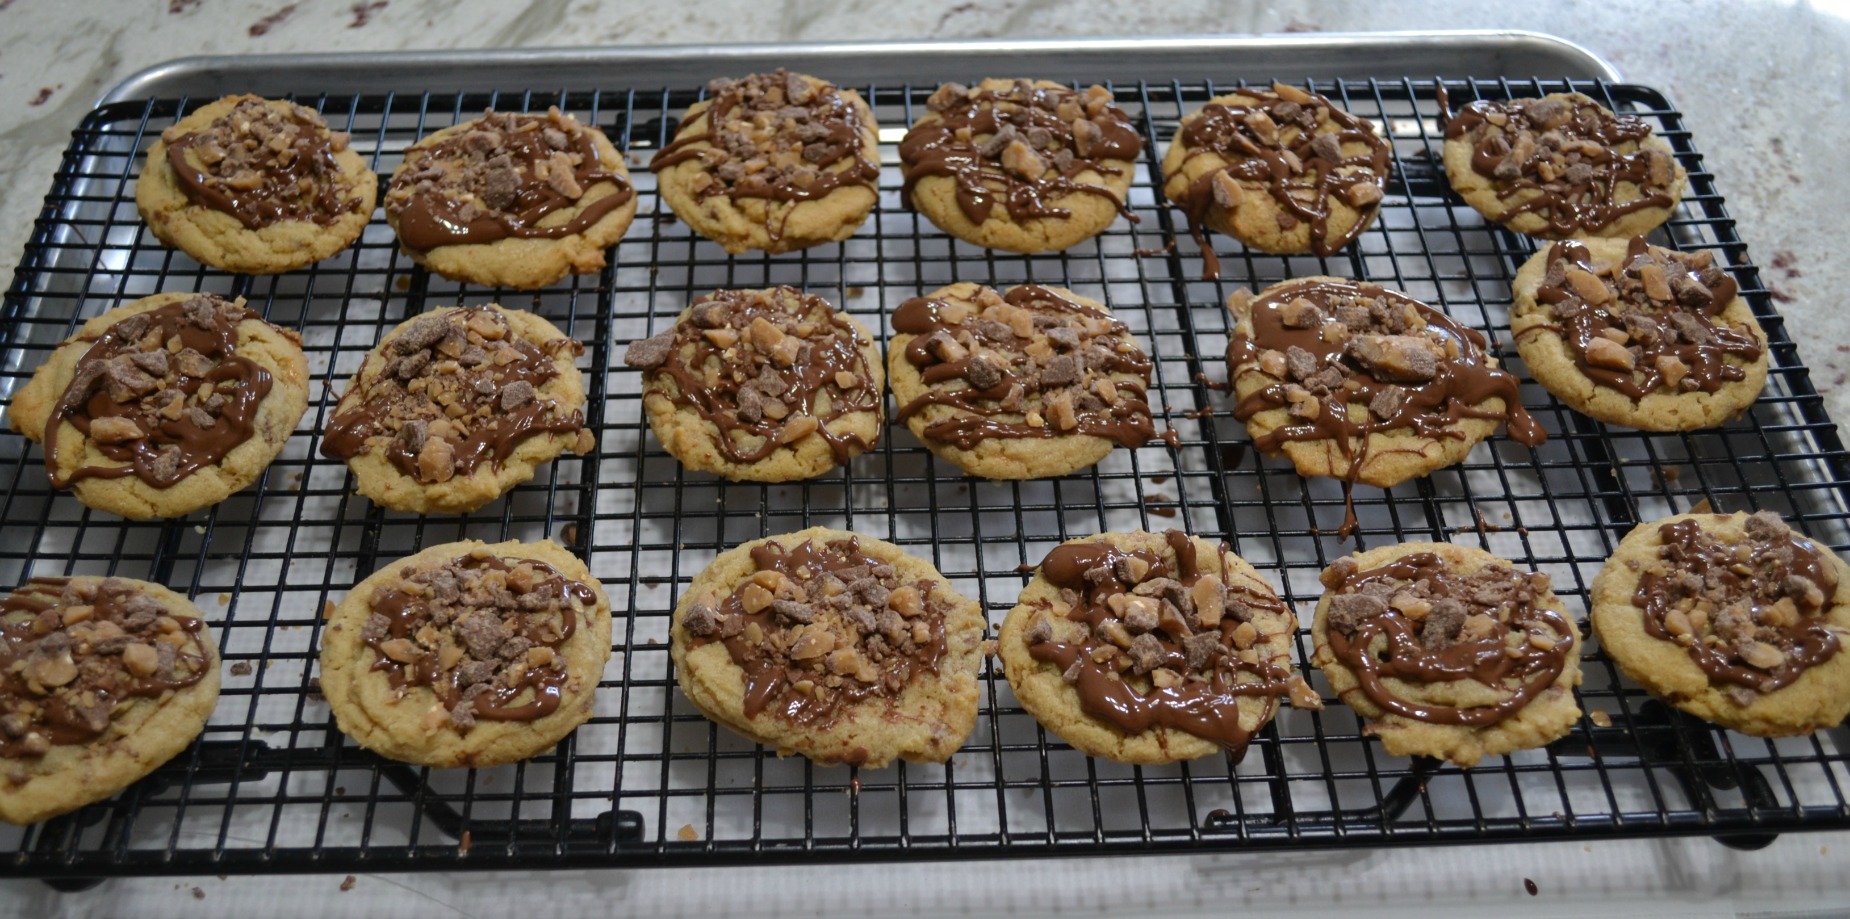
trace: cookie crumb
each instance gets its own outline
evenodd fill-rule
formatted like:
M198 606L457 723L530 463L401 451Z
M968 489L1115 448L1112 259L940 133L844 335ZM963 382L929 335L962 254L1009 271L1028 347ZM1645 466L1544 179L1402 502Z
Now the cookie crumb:
M340 891L345 892L352 890L355 886L357 882L356 877L348 874L339 886Z
M458 851L459 856L466 856L472 847L472 832L465 829L459 842Z
M691 824L684 824L677 832L678 837L684 841L695 841L699 839L699 834Z
M194 899L199 900L203 900L206 895L202 888L196 886L191 888L191 894Z
M230 669L230 673L235 676L248 676L254 671L249 662L239 661L231 665Z
M1609 714L1605 711L1596 709L1589 712L1589 719L1596 727L1607 728L1612 727L1613 723Z

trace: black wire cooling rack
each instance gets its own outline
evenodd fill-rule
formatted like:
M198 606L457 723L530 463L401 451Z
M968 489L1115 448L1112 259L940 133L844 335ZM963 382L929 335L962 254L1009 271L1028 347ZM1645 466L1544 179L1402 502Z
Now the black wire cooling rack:
M352 250L283 277L238 277L202 267L157 243L131 200L144 149L198 99L109 104L76 130L0 316L0 395L9 396L80 320L155 291L196 289L246 297L275 323L301 332L313 372L309 414L259 484L183 521L125 522L48 491L39 449L2 434L0 584L40 575L108 573L160 581L195 597L211 618L224 659L224 693L201 739L150 777L109 800L39 826L0 829L0 875L69 879L125 874L594 866L1021 856L1705 834L1750 847L1781 831L1850 827L1850 738L1840 729L1774 742L1716 730L1655 704L1589 645L1579 726L1551 747L1488 760L1470 771L1385 755L1312 670L1324 712L1284 710L1237 764L1220 757L1147 769L1087 758L1040 730L990 665L975 734L950 763L862 772L779 758L706 721L674 688L666 644L670 611L684 585L721 549L764 535L829 524L888 539L931 561L999 621L1044 553L1063 539L1107 530L1179 527L1226 541L1275 581L1307 622L1322 566L1351 550L1406 540L1460 540L1546 572L1577 615L1602 561L1631 526L1706 501L1720 510L1773 508L1834 550L1850 546L1846 453L1675 109L1650 88L1582 82L1448 82L1451 103L1574 89L1650 120L1677 150L1692 189L1659 242L1712 252L1736 277L1770 336L1773 368L1766 393L1749 414L1716 430L1661 437L1595 424L1526 384L1523 399L1551 437L1534 451L1498 436L1459 465L1386 491L1359 486L1355 538L1341 543L1342 491L1256 454L1221 393L1227 294L1310 273L1361 277L1400 288L1507 343L1510 276L1536 244L1490 227L1449 193L1439 169L1436 83L1408 80L1306 83L1380 126L1392 142L1394 174L1378 225L1331 259L1260 256L1218 237L1224 278L1202 282L1199 254L1159 192L1157 160L1181 116L1231 84L1119 84L1112 87L1145 134L1128 220L1066 253L1019 257L958 244L900 206L895 144L934 86L861 85L882 126L881 206L854 239L792 255L728 257L671 217L644 166L697 92L652 90L306 97L387 176L408 143L484 109L564 109L604 129L630 156L641 212L604 271L531 294L465 288L414 268L378 220ZM850 467L802 484L734 484L684 471L649 438L622 344L658 331L693 297L712 288L795 284L827 297L878 330L898 302L957 280L1064 284L1106 302L1137 332L1156 364L1152 403L1180 440L1116 452L1092 470L1047 482L979 482L936 460L900 425ZM343 739L317 691L315 655L323 610L376 567L430 544L468 537L558 540L588 560L616 609L615 647L591 721L552 751L509 768L433 771L385 762ZM595 457L563 457L505 498L467 516L422 518L383 511L351 493L347 469L315 451L339 388L390 325L430 307L492 300L537 311L585 342ZM1311 651L1307 630L1296 639L1300 667Z

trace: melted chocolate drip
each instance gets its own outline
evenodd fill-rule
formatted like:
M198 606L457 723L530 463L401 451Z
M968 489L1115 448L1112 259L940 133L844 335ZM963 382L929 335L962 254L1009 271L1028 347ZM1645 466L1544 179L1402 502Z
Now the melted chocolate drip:
M185 196L194 204L235 216L246 229L255 230L284 221L307 221L326 226L358 208L358 198L348 196L332 136L324 121L312 111L292 104L287 117L296 129L281 150L269 146L271 156L255 163L263 168L226 174L222 168L246 165L224 157L224 144L242 142L236 124L277 117L275 112L261 101L245 100L202 130L164 139L167 159ZM208 165L205 150L217 159Z
M214 465L252 436L257 411L273 385L270 373L236 351L238 324L246 320L262 320L256 313L212 295L203 294L122 319L89 341L95 341L73 368L73 379L54 407L45 429L46 470L53 488L63 488L85 478L113 479L133 475L154 488L170 488L201 468ZM122 443L104 444L91 441L100 453L121 465L85 465L61 479L56 471L62 423L69 422L87 437L95 420L121 417L136 423L144 436ZM143 353L142 342L171 359L173 386L154 388L129 401L117 401L112 395L104 365L115 358ZM172 397L163 395L178 390L192 406L195 395L209 385L224 402L220 413L162 412ZM189 348L211 364L199 375L186 373L178 355ZM176 338L180 348L169 347Z

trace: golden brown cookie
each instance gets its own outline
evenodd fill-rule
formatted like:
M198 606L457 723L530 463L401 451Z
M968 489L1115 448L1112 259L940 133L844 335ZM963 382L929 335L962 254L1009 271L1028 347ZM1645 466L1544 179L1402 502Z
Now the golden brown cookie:
M253 274L272 274L296 269L332 256L357 240L371 219L377 197L377 177L351 148L346 133L331 132L318 112L293 103L244 95L225 97L200 108L165 131L149 149L146 164L136 184L136 207L156 237L207 265L229 271Z
M582 456L595 449L595 437L584 423L585 390L574 360L583 347L538 315L490 304L477 307L439 308L405 321L391 331L369 354L338 403L320 447L323 455L347 461L361 494L389 508L420 513L465 513L488 503L534 475L535 468L569 449Z
M1326 97L1277 82L1271 90L1249 89L1218 97L1183 119L1163 159L1164 194L1182 210L1209 266L1208 277L1218 277L1218 262L1203 232L1204 227L1233 236L1248 247L1269 253L1331 255L1351 243L1376 219L1389 175L1390 149L1369 122L1351 115Z
M610 605L601 585L571 553L551 542L487 544L473 540L436 546L385 566L357 585L331 614L320 643L320 686L341 731L365 748L392 759L439 768L495 766L527 759L552 747L593 714L593 696L611 652Z
M1129 329L1101 304L1059 287L1022 285L1003 293L965 281L901 304L892 316L896 333L889 342L888 368L900 418L933 452L973 475L996 479L1056 477L1095 465L1119 445L1135 449L1156 436L1146 395L1153 366Z
M1712 263L1709 251L1686 254L1650 245L1641 236L1628 240L1601 238L1557 242L1537 252L1517 273L1513 285L1512 331L1520 353L1536 380L1574 409L1602 421L1650 431L1694 430L1717 426L1754 404L1765 384L1769 359L1764 335L1732 278Z
M672 141L655 156L649 168L659 174L659 195L690 228L735 254L750 250L783 253L850 238L877 204L876 184L879 176L878 126L870 109L858 94L820 79L779 69L772 73L709 82L707 98L692 105L682 119Z
M1850 598L1850 567L1833 553L1790 529L1775 513L1764 511L1754 514L1683 514L1639 525L1620 544L1591 587L1593 634L1624 674L1670 705L1724 727L1762 737L1805 735L1843 722L1850 708Z
M1128 211L1126 198L1143 141L1126 113L1115 106L1110 92L1097 84L1082 92L1048 81L986 79L973 89L957 83L945 83L927 99L927 111L914 123L899 148L904 170L903 200L945 232L982 247L1025 253L1060 251L1097 235Z
M16 397L9 414L14 429L45 447L47 473L54 488L70 488L82 504L133 519L177 517L214 504L256 481L284 446L306 408L308 367L296 333L272 326L242 304L209 294L169 293L142 298L87 321L77 334L60 345Z
M1583 94L1565 93L1530 99L1473 101L1452 115L1446 125L1442 157L1448 181L1467 203L1487 218L1519 233L1553 239L1581 236L1629 237L1644 234L1663 224L1674 211L1687 183L1685 170L1676 163L1672 148L1641 118L1615 114Z
M0 602L0 821L22 825L44 820L106 798L147 775L185 749L200 734L215 705L220 689L219 656L201 612L184 597L156 584L121 578L34 578Z
M1271 721L1282 698L1299 707L1321 708L1321 701L1292 666L1291 648L1298 621L1259 572L1226 547L1172 529L1161 535L1140 531L1102 534L1068 541L1048 554L1000 629L997 649L1018 700L1043 726L1084 753L1130 764L1164 764L1225 752L1238 762L1252 735Z
M407 255L421 266L453 280L495 287L535 290L571 274L591 274L606 266L605 250L616 243L628 228L638 205L621 155L601 131L554 107L543 114L485 112L484 117L445 128L411 146L392 176L385 197L386 216Z
M945 762L960 748L975 724L985 619L978 604L961 596L933 566L884 541L843 531L816 528L752 541L719 555L691 584L675 610L670 647L678 683L689 699L709 718L783 754L798 753L817 763L882 768L897 758L915 762Z
M1317 604L1312 630L1314 661L1340 698L1370 722L1363 731L1379 738L1388 754L1442 758L1467 769L1486 757L1543 746L1568 734L1581 715L1572 691L1581 681L1579 633L1543 574L1523 572L1484 550L1444 543L1410 543L1380 548L1339 559L1320 575L1326 591Z
M786 286L763 290L720 290L697 298L669 329L628 346L625 364L646 371L642 390L651 428L668 452L690 469L716 473L734 480L780 482L814 477L874 447L883 428L884 376L872 336L862 325L817 296Z

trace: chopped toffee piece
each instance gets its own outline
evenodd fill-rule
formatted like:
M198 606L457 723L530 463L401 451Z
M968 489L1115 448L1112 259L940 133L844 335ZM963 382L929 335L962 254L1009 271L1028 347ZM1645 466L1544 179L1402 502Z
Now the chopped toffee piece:
M1014 287L1005 296L983 287L974 306L928 298L915 298L899 305L892 319L895 331L916 336L906 345L905 360L918 369L928 390L898 410L902 420L933 404L953 406L959 413L927 426L926 438L967 450L991 438L1047 438L1075 434L1103 437L1135 449L1156 436L1146 394L1153 366L1120 320L1048 288L1032 284Z
M468 733L480 719L495 721L534 721L558 709L562 691L570 679L564 647L576 631L580 614L598 602L590 585L567 578L546 563L529 558L502 558L482 549L438 567L403 569L401 585L376 589L370 601L372 612L360 633L364 643L378 654L371 670L385 673L393 689L401 694L415 686L429 687L449 713L449 724L459 732Z
M163 134L166 156L187 199L197 205L234 216L246 229L255 230L284 221L306 221L325 226L358 207L360 198L346 194L336 153L347 149L348 134L331 132L318 113L293 103L274 103L248 96L202 131L183 133L173 127Z
M104 736L114 716L135 699L156 699L200 681L216 660L201 638L202 620L188 616L176 616L134 583L116 579L74 581L62 578L34 578L0 602L0 758L43 757L53 746L85 743Z
M425 485L472 474L484 460L503 463L525 439L544 433L570 434L584 428L583 412L542 396L538 390L559 375L554 359L583 350L578 342L564 337L536 344L517 335L501 310L489 307L469 307L421 317L387 340L376 356L386 364L377 375L357 374L350 406L331 418L320 450L331 458L345 459L379 449L398 471Z
M582 232L635 196L629 181L602 163L591 130L554 106L543 115L487 111L482 118L428 146L414 147L406 153L411 167L394 174L384 202L404 245L424 252L447 245L491 243L506 238L558 239ZM541 225L549 215L579 206L594 185L613 183L616 190L585 204L570 220L551 225Z
M847 707L868 699L895 699L919 674L935 673L946 652L946 615L956 598L941 594L931 578L905 582L891 565L864 553L855 538L818 543L807 541L788 549L769 541L750 550L755 572L716 607L694 604L682 619L693 649L716 641L723 642L733 662L745 672L744 714L751 718L768 711L794 724L829 724Z
M1548 590L1547 575L1523 572L1502 563L1489 565L1467 574L1445 564L1432 552L1415 552L1376 569L1361 572L1353 558L1341 558L1321 575L1330 596L1326 637L1331 651L1356 677L1365 696L1383 710L1425 723L1482 727L1509 718L1557 680L1573 651L1577 632L1563 615L1536 603ZM1470 680L1508 693L1494 704L1456 708L1399 697L1385 685L1385 678L1426 685Z
M1529 332L1550 331L1560 336L1581 372L1600 386L1617 390L1635 402L1656 391L1716 393L1724 384L1746 379L1746 371L1727 357L1753 361L1764 352L1764 343L1752 330L1721 324L1720 314L1737 295L1737 285L1726 272L1712 264L1709 251L1687 254L1652 246L1641 236L1631 238L1624 262L1597 266L1585 245L1572 241L1557 242L1551 246L1545 275L1536 293L1536 302L1545 307L1551 324L1530 327Z
M45 451L48 458L57 456L63 422L69 422L116 465L85 465L60 478L54 460L46 464L52 487L65 488L79 479L135 476L154 488L170 488L199 469L217 464L253 435L256 415L273 382L268 370L237 352L239 323L262 318L243 307L243 301L230 302L206 293L123 318L89 341L94 341L75 366L73 379L58 400L45 427Z
M1129 116L1113 104L1111 93L1098 84L1081 91L1018 80L1008 90L970 88L948 82L931 95L926 106L940 117L920 123L908 132L899 149L904 171L902 198L910 208L916 182L928 175L955 179L959 208L972 223L985 223L999 200L1013 222L1042 218L1068 218L1072 212L1051 203L1072 194L1090 194L1110 200L1126 218L1138 219L1112 189L1078 178L1085 172L1114 177L1123 171L1108 161L1135 162L1143 143Z
M1792 531L1775 513L1763 510L1747 518L1741 541L1725 541L1704 530L1697 519L1682 520L1660 526L1661 549L1642 571L1632 604L1642 610L1645 631L1655 638L1680 644L1714 684L1732 687L1746 705L1757 693L1769 693L1791 684L1802 672L1827 660L1840 651L1841 641L1825 620L1837 588L1837 578L1816 544Z

